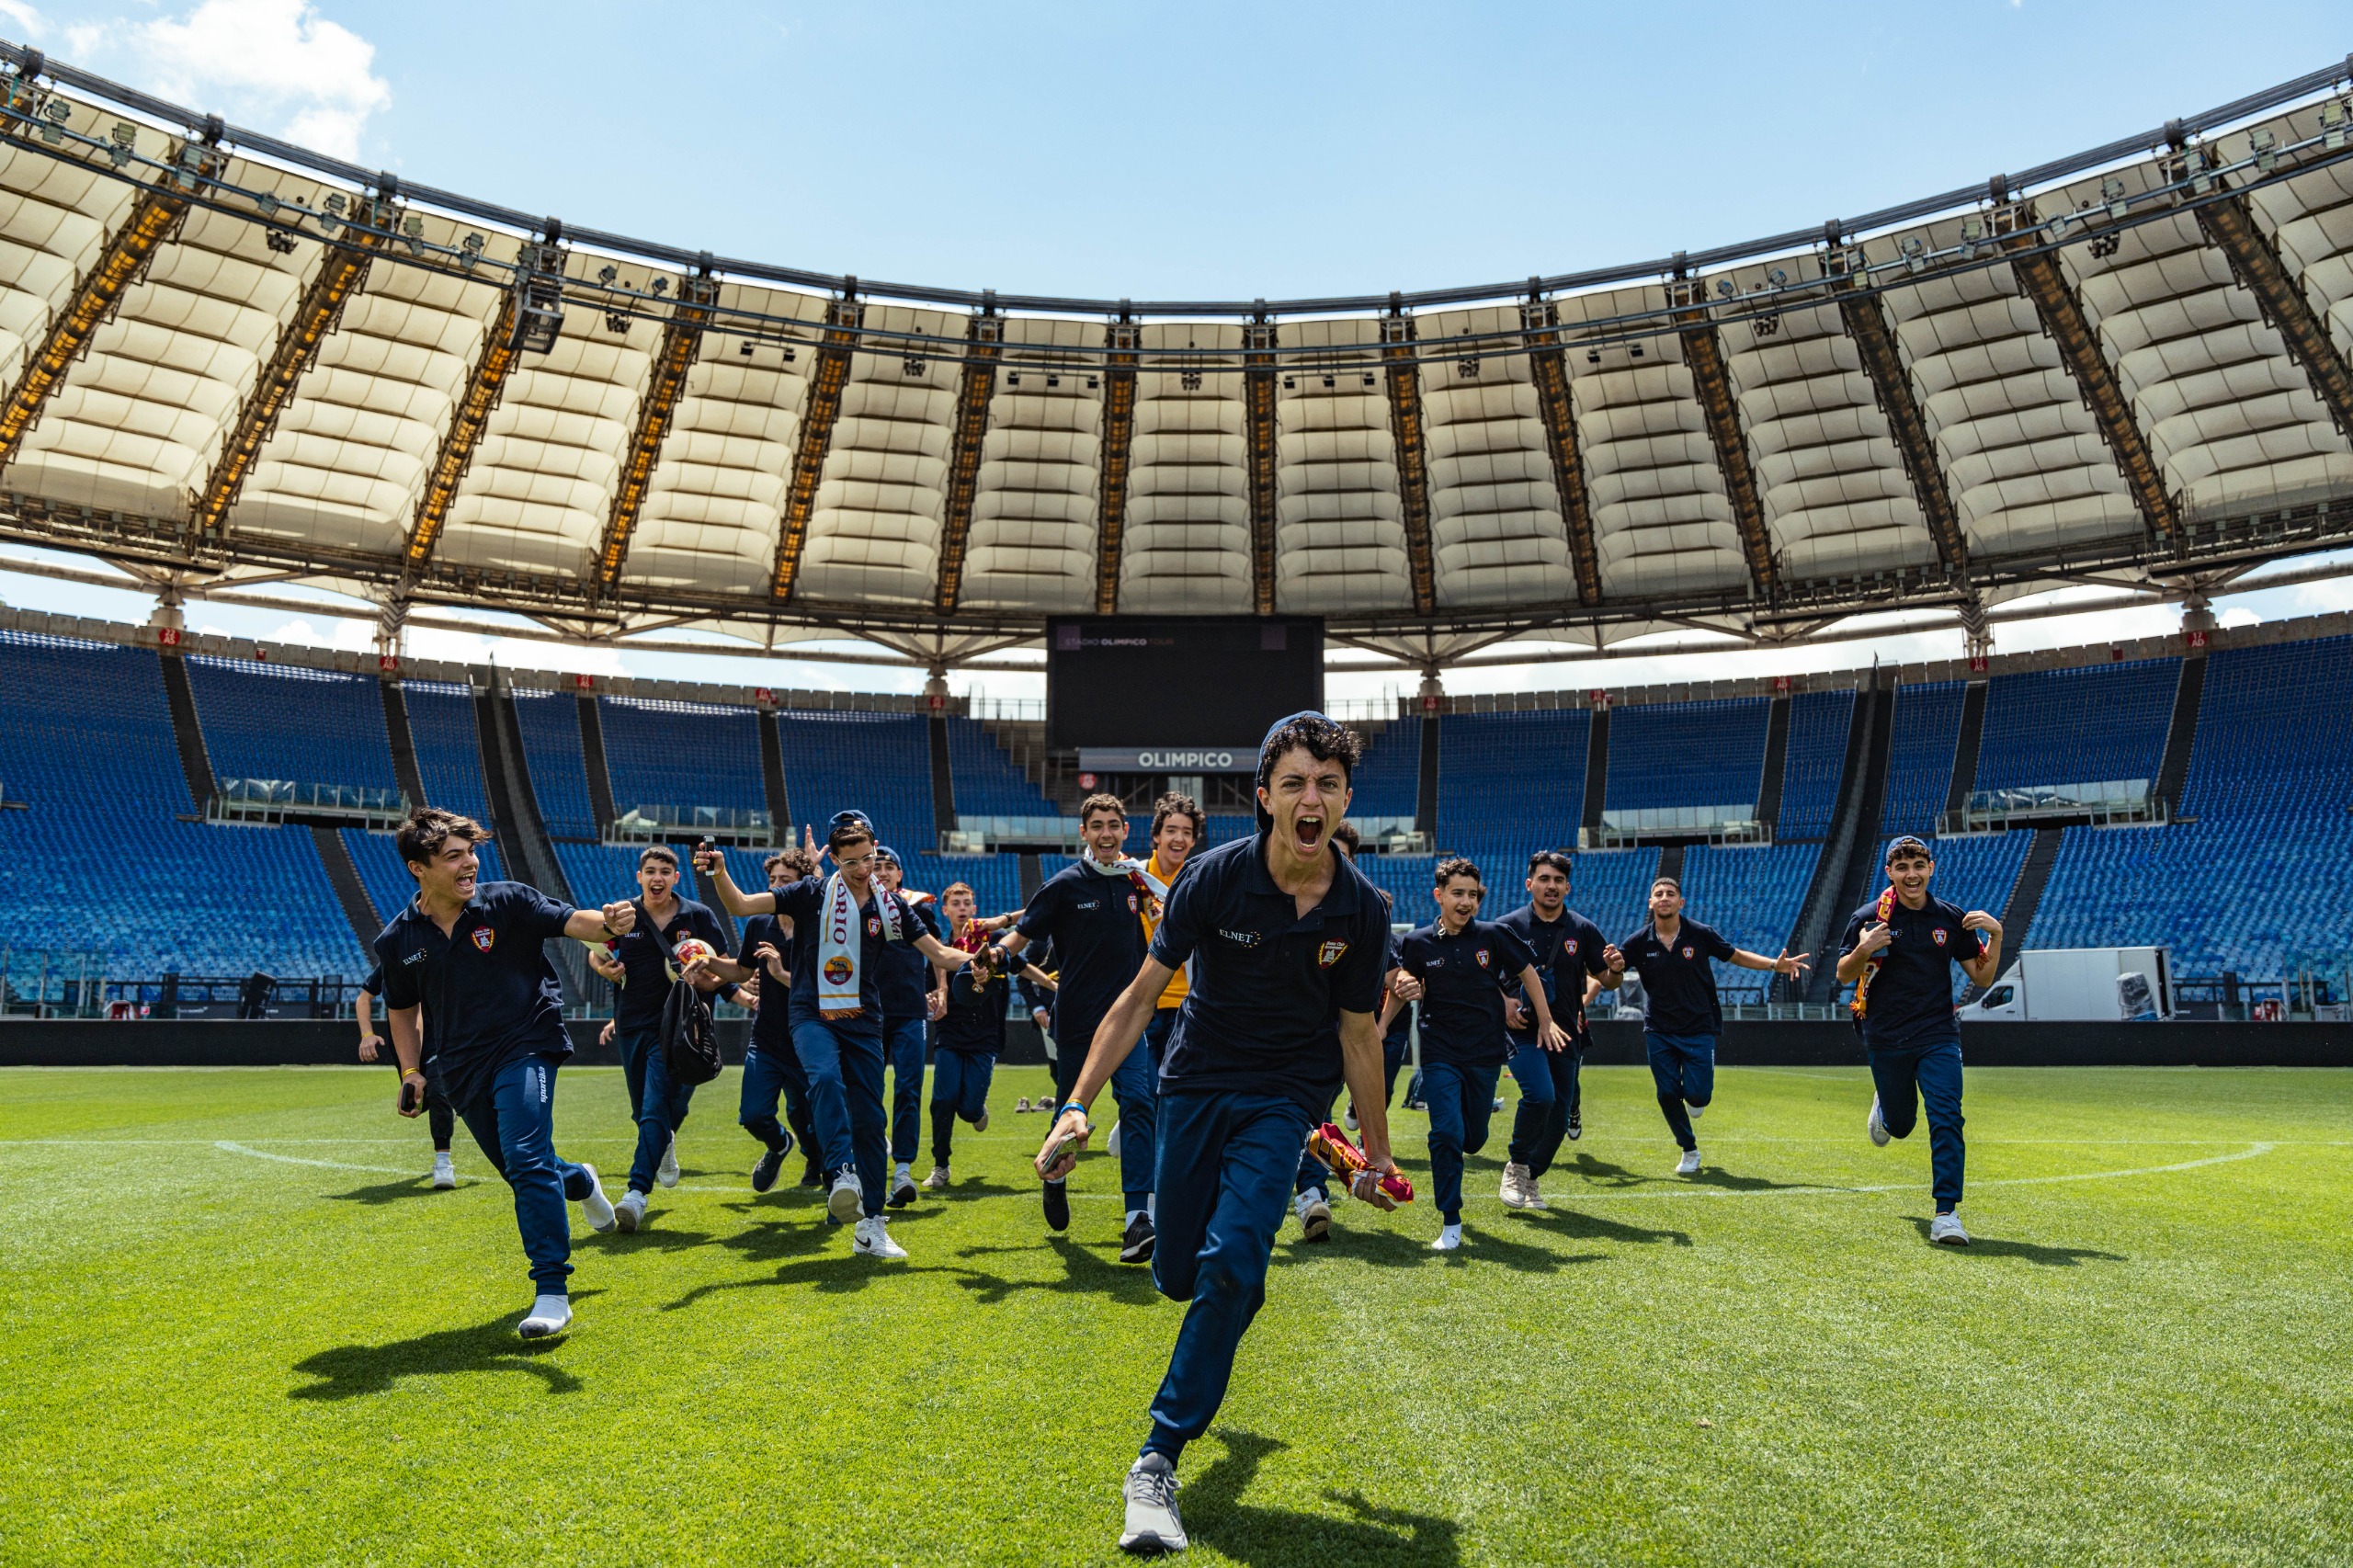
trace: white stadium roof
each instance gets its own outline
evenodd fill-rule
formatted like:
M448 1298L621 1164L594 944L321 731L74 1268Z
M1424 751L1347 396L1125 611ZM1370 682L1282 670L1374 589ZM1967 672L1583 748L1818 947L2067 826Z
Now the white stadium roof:
M2203 592L2263 562L2353 541L2353 115L2343 65L2072 159L1844 223L1590 275L1362 300L1144 302L1032 299L827 278L599 234L370 174L0 45L0 539L97 554L158 583L309 582L388 606L489 605L586 637L691 627L767 642L858 634L935 660L1032 640L1051 612L1313 613L1341 639L1420 661L1530 635L1599 645L1676 626L1802 638L1858 614L1938 608L1971 625L1996 602L2085 581Z

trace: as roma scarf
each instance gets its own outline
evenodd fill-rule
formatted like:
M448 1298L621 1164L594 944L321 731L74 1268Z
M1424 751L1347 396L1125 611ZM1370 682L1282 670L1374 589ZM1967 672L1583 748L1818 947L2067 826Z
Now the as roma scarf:
M1852 1017L1859 1021L1865 1017L1868 992L1873 978L1884 962L1888 949L1883 948L1868 960L1865 970L1858 981L1853 997L1849 1005ZM1891 885L1882 891L1876 903L1875 915L1877 922L1881 925L1888 924L1899 900L1894 886Z

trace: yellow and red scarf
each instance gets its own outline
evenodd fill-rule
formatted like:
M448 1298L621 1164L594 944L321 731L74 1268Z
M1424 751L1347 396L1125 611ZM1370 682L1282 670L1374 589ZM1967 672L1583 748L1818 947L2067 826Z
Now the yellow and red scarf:
M1867 994L1872 980L1885 960L1887 949L1883 948L1867 960L1866 969L1858 980L1854 994L1849 1005L1852 1017L1859 1021L1866 1016ZM1880 894L1876 903L1875 913L1877 923L1888 925L1898 902L1897 890L1891 884Z

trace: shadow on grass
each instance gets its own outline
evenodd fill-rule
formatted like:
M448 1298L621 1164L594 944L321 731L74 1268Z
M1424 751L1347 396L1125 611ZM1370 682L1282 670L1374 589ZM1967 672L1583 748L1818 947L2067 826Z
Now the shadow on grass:
M442 1191L458 1189L436 1189L430 1184L429 1176L421 1175L415 1177L358 1187L347 1192L322 1195L330 1200L351 1202L369 1206L381 1206L414 1197L433 1197ZM461 1181L460 1187L478 1183Z
M519 1340L515 1328L521 1313L506 1313L478 1325L438 1331L380 1346L347 1346L323 1351L296 1363L291 1369L320 1381L289 1391L289 1399L320 1401L340 1400L384 1392L404 1377L495 1371L523 1371L541 1380L550 1394L575 1393L585 1386L579 1379L547 1358L563 1341L563 1336L535 1341ZM600 1291L573 1292L574 1305Z
M749 1261L791 1258L768 1277L717 1281L695 1287L660 1310L670 1312L688 1307L714 1295L733 1290L806 1285L824 1294L844 1294L861 1290L878 1275L943 1271L858 1256L850 1251L852 1226L834 1226L820 1220L802 1225L766 1225L722 1239L722 1244L745 1252ZM928 1215L901 1211L890 1215L892 1229Z
M1024 1291L1098 1295L1124 1304L1148 1304L1159 1299L1149 1265L1123 1264L1099 1255L1101 1251L1116 1252L1116 1244L1104 1244L1099 1250L1059 1235L1048 1236L1046 1244L1062 1257L1065 1271L1061 1278L1014 1280L982 1269L960 1266L953 1267L960 1283L972 1292L978 1304L995 1305ZM1032 1246L981 1246L960 1249L956 1256L966 1259L1005 1253L1032 1253Z
M1649 1229L1569 1209L1552 1208L1543 1210L1520 1210L1521 1217L1530 1223L1563 1238L1646 1244L1664 1243L1685 1248L1694 1244L1688 1233L1671 1229Z
M668 1228L650 1221L635 1233L612 1232L600 1234L591 1233L577 1239L602 1251L622 1256L645 1252L665 1253L684 1251L710 1244L714 1238L709 1233Z
M1711 1187L1726 1190L1745 1192L1789 1189L1813 1189L1821 1184L1807 1182L1782 1183L1757 1176L1736 1176L1719 1167L1703 1165L1699 1172L1689 1176L1673 1178L1694 1186Z
M2075 1267L2087 1261L2129 1262L2124 1256L2091 1248L2059 1246L1975 1237L1966 1248L1938 1246L1937 1250L1971 1257L2018 1258L2041 1267ZM1931 1220L1915 1217L1912 1221L1924 1241L1927 1239Z
M1483 1226L1465 1222L1463 1248L1449 1254L1437 1253L1427 1239L1391 1230L1334 1229L1332 1240L1320 1244L1297 1241L1276 1251L1273 1267L1309 1266L1329 1256L1381 1267L1418 1267L1439 1264L1497 1264L1521 1273L1553 1273L1566 1265L1603 1261L1608 1254L1564 1254L1515 1240Z
M1628 1187L1648 1184L1660 1178L1636 1172L1631 1168L1597 1159L1589 1153L1580 1153L1566 1165L1556 1163L1552 1170L1574 1174L1582 1179L1601 1186L1615 1187Z
M1334 1564L1414 1564L1443 1568L1461 1562L1458 1524L1449 1519L1372 1505L1358 1492L1324 1491L1325 1501L1346 1511L1347 1518L1255 1506L1241 1501L1265 1458L1286 1445L1251 1433L1222 1429L1215 1433L1227 1453L1180 1491L1179 1506L1189 1536L1253 1568L1330 1568Z

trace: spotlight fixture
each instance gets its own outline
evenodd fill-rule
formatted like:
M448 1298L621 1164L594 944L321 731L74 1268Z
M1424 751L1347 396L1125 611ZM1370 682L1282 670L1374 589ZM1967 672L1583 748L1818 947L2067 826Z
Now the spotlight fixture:
M626 335L630 326L630 319L626 312L617 310L606 312L604 318L604 323L608 330L617 335Z
M272 253L282 255L290 255L296 250L296 242L292 236L279 230L273 228L266 231L266 244Z
M1049 389L1057 389L1060 385L1060 375L1050 373L1047 378L1047 385Z
M926 372L926 360L920 357L910 355L903 358L903 373L908 377L923 377Z
M1188 392L1197 392L1201 390L1203 380L1201 371L1188 369L1180 373L1180 388Z

